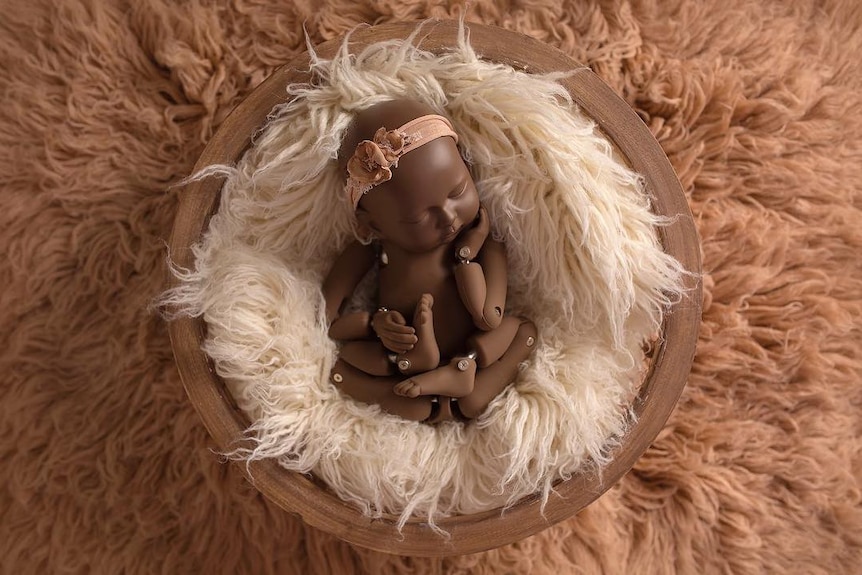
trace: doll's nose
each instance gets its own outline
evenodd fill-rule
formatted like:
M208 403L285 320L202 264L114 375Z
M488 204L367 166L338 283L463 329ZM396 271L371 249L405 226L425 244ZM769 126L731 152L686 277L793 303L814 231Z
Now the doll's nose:
M457 213L455 207L453 203L448 201L442 206L441 213L441 223L444 227L451 226L457 218Z

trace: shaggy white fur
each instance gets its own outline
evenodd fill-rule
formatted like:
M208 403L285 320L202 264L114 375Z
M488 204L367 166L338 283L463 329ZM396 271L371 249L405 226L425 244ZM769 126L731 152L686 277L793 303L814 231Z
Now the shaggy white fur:
M227 174L219 209L196 253L197 267L164 299L189 314L202 314L209 327L205 349L239 404L251 416L255 449L232 454L246 459L275 458L287 469L317 475L340 496L370 515L395 513L402 523L417 515L432 524L442 516L499 508L537 491L547 497L555 482L578 471L587 461L602 466L609 446L629 423L627 406L639 382L643 342L659 332L664 309L681 294L681 268L658 244L654 227L666 223L652 213L638 176L624 165L590 119L579 112L554 77L536 77L478 59L464 35L452 53L437 55L414 48L415 34L410 40L379 43L351 56L345 45L333 61L312 58L313 84L288 86L291 101L273 110L267 123L237 167L213 166L199 175ZM422 100L451 118L498 235L506 241L510 265L510 311L534 320L540 333L536 354L524 365L515 383L496 399L482 417L468 425L449 423L435 427L405 421L343 396L327 380L338 349L327 337L320 283L336 255L354 236L352 211L343 196L344 178L334 162L342 135L356 111L396 96Z

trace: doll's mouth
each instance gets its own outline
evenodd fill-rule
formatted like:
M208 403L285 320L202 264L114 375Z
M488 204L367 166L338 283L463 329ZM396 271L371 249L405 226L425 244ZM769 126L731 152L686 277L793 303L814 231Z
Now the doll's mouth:
M443 238L444 243L454 239L461 231L461 227L449 226L445 231Z

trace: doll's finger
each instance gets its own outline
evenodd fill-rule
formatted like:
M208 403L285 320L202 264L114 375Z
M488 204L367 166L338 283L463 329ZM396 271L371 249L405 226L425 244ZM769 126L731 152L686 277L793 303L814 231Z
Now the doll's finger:
M414 345L391 341L392 340L382 339L383 344L387 349L396 353L401 354L405 353L413 349Z
M415 333L415 329L411 326L396 324L387 321L381 326L381 330L387 334L398 335L412 335Z
M480 204L477 217L477 222L474 227L485 229L486 234L490 227L488 216L486 208Z
M386 340L397 344L408 345L412 346L419 340L414 333L386 333L384 336Z

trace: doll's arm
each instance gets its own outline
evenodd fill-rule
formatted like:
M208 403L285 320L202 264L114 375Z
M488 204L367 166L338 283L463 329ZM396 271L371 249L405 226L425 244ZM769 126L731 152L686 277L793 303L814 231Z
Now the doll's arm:
M462 260L455 266L455 276L462 301L470 314L476 327L484 331L492 330L499 326L503 317L507 292L507 258L504 244L488 238L483 245L477 261Z
M352 242L338 257L323 283L322 289L326 305L326 319L330 327L329 333L331 338L341 340L360 339L371 335L370 324L370 315L366 312L358 312L339 317L342 307L364 276L373 265L375 260L375 254L372 246L364 245L358 242Z

